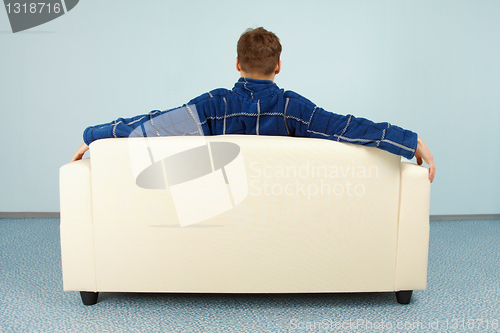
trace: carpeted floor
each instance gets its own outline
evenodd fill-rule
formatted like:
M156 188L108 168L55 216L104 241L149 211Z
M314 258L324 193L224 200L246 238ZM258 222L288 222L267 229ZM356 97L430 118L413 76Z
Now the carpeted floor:
M397 304L394 293L331 294L226 295L222 294L135 294L101 293L97 305L84 307L77 292L63 292L62 283L59 235L59 219L0 219L0 332L284 332L288 331L339 332L500 332L500 221L432 221L431 228L428 278L428 288L424 291L415 291L410 305Z

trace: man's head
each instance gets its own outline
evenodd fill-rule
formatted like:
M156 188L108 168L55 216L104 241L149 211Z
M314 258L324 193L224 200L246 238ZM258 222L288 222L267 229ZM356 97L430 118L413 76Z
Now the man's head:
M241 35L237 45L237 69L244 74L254 78L270 78L279 73L280 69L280 56L282 49L279 39L275 34L261 27L247 30Z

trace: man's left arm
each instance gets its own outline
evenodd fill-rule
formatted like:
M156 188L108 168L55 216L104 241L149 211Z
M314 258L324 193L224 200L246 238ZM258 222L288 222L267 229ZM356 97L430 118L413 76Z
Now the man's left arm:
M78 148L76 152L73 156L71 160L71 162L78 161L76 160L81 160L83 156L85 153L89 148L85 142L83 142Z

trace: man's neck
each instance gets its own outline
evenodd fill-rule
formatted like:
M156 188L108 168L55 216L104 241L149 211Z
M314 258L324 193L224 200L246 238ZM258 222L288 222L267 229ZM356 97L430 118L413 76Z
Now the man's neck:
M242 78L243 77L244 77L252 79L261 80L267 80L274 81L276 74L266 75L254 74L248 73L241 71L240 73Z

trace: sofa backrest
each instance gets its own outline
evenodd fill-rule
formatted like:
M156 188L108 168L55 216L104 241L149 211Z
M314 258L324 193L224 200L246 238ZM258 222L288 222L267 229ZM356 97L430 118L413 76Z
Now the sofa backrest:
M92 209L95 233L96 277L99 290L137 291L133 284L144 280L144 291L157 291L166 285L175 286L172 291L212 291L222 287L231 292L328 291L334 282L336 291L394 290L400 187L400 157L376 149L319 139L261 136L225 135L227 136L111 139L99 140L91 144ZM214 270L226 271L225 278L215 277ZM289 283L282 281L283 274L295 276ZM117 261L117 253L126 258ZM125 274L131 278L119 279Z

